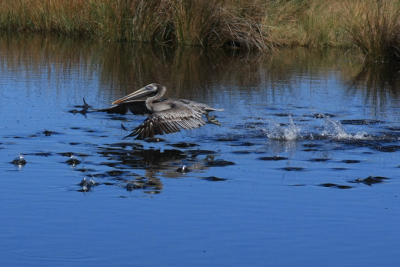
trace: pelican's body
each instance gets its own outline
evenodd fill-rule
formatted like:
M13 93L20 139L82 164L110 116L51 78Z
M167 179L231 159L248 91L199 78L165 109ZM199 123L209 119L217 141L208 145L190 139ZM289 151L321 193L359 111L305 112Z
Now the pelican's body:
M137 136L137 139L142 139L164 134L179 132L180 128L187 129L192 129L200 127L206 124L202 117L203 114L206 115L208 121L215 124L220 125L213 117L209 119L208 112L215 111L221 111L224 109L215 109L210 106L205 104L183 99L176 100L170 99L161 99L166 91L166 87L156 83L152 83L112 103L114 105L109 108L101 110L110 113L124 114L129 110L134 114L149 114L149 117L130 134L127 137ZM145 100L137 100L145 96L149 97Z

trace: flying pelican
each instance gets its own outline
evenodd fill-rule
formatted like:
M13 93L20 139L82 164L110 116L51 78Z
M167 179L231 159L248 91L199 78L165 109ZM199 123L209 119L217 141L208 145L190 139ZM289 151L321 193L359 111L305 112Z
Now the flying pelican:
M136 139L142 139L152 137L159 135L180 132L180 128L187 129L194 129L205 125L206 123L201 116L204 114L209 122L217 125L221 125L215 118L215 116L209 117L209 112L214 111L223 111L223 109L216 109L206 104L183 99L174 100L172 99L161 99L166 91L166 87L156 83L152 83L124 97L113 102L111 107L97 111L104 111L109 113L124 114L129 110L134 114L149 114L149 117L140 125L134 129L132 133L124 138L136 136ZM149 96L144 100L139 100L141 97Z

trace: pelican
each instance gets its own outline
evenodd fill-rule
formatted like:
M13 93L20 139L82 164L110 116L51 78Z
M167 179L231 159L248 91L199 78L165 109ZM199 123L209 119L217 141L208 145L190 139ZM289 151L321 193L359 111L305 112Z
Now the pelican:
M214 111L223 111L223 109L216 109L206 104L194 102L190 100L182 99L175 100L171 99L161 99L166 91L166 87L156 83L152 83L124 97L113 102L111 107L105 109L97 110L111 113L126 114L129 109L133 114L149 114L149 116L144 122L134 129L132 133L124 138L137 136L136 139L141 139L150 138L159 135L180 132L180 128L187 129L194 129L205 125L206 121L202 118L202 114L206 116L208 122L221 126L214 116L209 117L209 112ZM141 98L147 96L146 100L138 100Z

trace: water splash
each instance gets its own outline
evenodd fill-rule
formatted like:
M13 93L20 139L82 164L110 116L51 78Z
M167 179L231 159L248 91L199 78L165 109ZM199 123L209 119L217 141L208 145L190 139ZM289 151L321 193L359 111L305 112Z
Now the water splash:
M366 132L364 131L357 132L356 134L346 132L346 131L340 121L333 120L328 116L324 116L324 124L321 132L315 132L315 128L311 126L301 126L295 124L291 116L289 116L289 124L285 125L280 124L271 120L270 119L268 129L266 134L269 139L285 141L306 140L330 139L339 140L373 140L374 138ZM318 127L319 131L321 131L321 127ZM307 129L311 127L313 130Z
M283 126L273 121L269 121L269 127L267 135L268 138L278 140L282 140L289 141L296 140L302 137L300 133L301 130L299 126L295 125L291 116L289 116L289 123L287 126Z
M325 126L324 124L324 129L321 135L323 137L342 140L371 140L373 139L368 133L364 131L358 132L356 134L348 133L345 130L342 124L338 121L333 120L329 117L325 117L324 120Z

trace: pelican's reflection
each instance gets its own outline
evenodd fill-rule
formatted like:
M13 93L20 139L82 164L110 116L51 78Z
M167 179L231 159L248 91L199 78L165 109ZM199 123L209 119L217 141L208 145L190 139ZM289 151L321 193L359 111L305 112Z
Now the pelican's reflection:
M207 154L197 152L202 150L157 149L153 148L148 149L144 149L141 144L133 143L121 143L117 144L113 144L103 147L99 147L98 153L107 160L100 164L113 168L113 170L98 175L104 178L113 181L113 185L117 184L126 188L127 191L142 190L146 193L153 194L160 193L163 189L162 177L169 178L181 178L186 176L191 171L200 172L210 168L209 160L204 160L209 156L217 154L212 151L205 151Z

